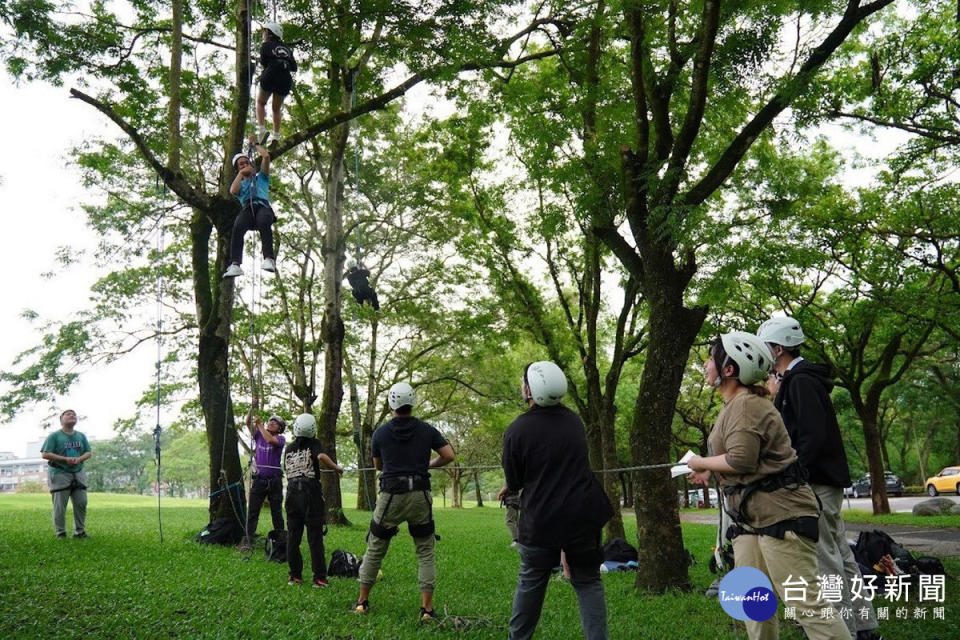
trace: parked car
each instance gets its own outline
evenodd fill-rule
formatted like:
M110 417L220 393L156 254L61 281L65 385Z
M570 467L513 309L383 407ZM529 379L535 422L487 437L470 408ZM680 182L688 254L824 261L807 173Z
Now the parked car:
M703 501L703 494L702 489L689 489L687 493L690 505L695 506L700 506ZM715 488L712 487L708 489L711 507L717 507L718 503L718 496ZM683 501L683 492L678 492L681 505Z
M871 478L869 472L852 484L854 485L844 489L844 495L856 498L865 497L871 495ZM902 481L895 473L888 471L884 471L887 494L893 496L902 496L904 486Z
M960 496L960 466L951 466L945 468L935 476L928 478L925 482L927 493L931 496L936 496L941 492L955 492Z

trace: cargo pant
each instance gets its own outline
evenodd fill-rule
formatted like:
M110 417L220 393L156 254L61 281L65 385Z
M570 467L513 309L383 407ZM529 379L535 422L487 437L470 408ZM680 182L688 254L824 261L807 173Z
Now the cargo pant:
M85 534L85 517L87 504L86 475L82 470L76 473L64 472L49 472L49 488L51 493L53 506L53 525L57 536L65 536L66 532L65 523L65 517L68 500L72 501L74 521L74 535Z
M852 638L855 640L857 632L876 629L878 625L873 606L871 601L864 599L853 601L851 588L854 578L862 579L859 568L848 543L845 526L841 512L843 497L843 492L841 488L812 484L811 487L819 498L822 506L822 511L818 522L819 528L819 540L817 544L817 554L819 570L818 575L831 576L840 576L842 582L841 601L836 605L855 614L843 617Z
M390 529L406 523L410 526L417 526L429 522L432 516L432 498L429 491L415 490L407 493L397 494L380 492L374 512L373 519L385 528ZM375 582L383 560L389 547L390 538L382 538L370 533L367 539L368 545L361 564L359 574L359 582L363 587L370 588ZM435 558L434 551L435 541L434 534L413 539L418 562L418 577L420 592L433 592L435 587Z
M765 535L739 535L732 540L736 567L748 566L756 568L768 576L777 595L786 607L795 607L797 620L810 640L846 640L851 636L839 613L830 603L818 598L817 585L818 568L817 564L816 545L813 541L792 531L786 531L783 539ZM769 620L761 622L749 620L745 622L749 640L776 640L779 636L779 622L776 613ZM790 601L784 601L785 587L784 582L796 583L801 577L808 585L792 595Z

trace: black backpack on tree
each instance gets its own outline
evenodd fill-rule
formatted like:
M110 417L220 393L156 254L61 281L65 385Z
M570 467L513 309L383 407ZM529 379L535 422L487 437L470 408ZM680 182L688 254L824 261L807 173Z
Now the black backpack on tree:
M267 559L271 561L283 563L287 561L287 540L288 532L284 530L271 530L268 534L265 543L265 551Z

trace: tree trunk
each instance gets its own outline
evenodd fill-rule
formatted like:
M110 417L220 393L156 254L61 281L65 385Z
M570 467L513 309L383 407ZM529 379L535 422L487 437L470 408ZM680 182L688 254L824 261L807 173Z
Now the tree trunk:
M450 470L452 492L451 507L457 509L462 508L461 483L461 478L462 472L459 466L459 464Z
M661 463L670 458L673 418L682 376L686 366L688 355L705 316L705 310L700 308L691 310L684 307L681 292L670 295L676 288L666 281L644 289L657 289L657 295L646 295L651 304L649 322L650 340L630 433L631 449L634 465ZM660 594L671 588L689 589L690 585L687 568L690 560L684 547L674 484L667 469L637 472L634 500L637 525L639 563L645 570L638 572L636 583L638 588Z
M197 367L199 396L205 421L207 440L210 454L209 471L210 486L214 487L209 504L210 519L232 517L242 530L246 502L244 493L236 427L234 423L228 367L228 349L230 338L234 281L225 281L215 276L211 279L208 247L213 228L210 218L221 220L223 225L233 220L222 211L210 213L194 209L191 225L193 274L198 323L200 327ZM229 229L219 228L217 236L217 253L215 267L217 274L224 269L228 260ZM225 211L231 203L217 200Z
M871 412L868 404L860 417L862 422L871 481L871 496L874 515L886 514L891 513L886 491L883 458L878 425L877 424L876 411Z
M343 227L344 155L349 132L349 124L345 123L335 128L330 135L331 150L326 199L326 230L323 250L325 311L321 331L325 348L324 384L322 395L318 437L327 453L336 461L336 427L343 396L342 376L344 328L341 312L341 288L345 250L345 241ZM331 524L349 524L343 512L339 477L335 474L324 474L323 491L328 510L327 521ZM341 108L349 108L349 96L342 100Z
M477 506L482 507L484 506L483 502L481 486L479 470L474 469L473 476L475 487L475 491Z
M602 405L600 429L601 439L602 469L614 469L620 467L616 449L615 432L615 410L614 397L615 393L608 384L607 396L603 398ZM616 538L626 539L621 508L622 497L621 488L621 480L619 473L603 472L600 478L607 496L613 508L613 514L604 529L606 541Z

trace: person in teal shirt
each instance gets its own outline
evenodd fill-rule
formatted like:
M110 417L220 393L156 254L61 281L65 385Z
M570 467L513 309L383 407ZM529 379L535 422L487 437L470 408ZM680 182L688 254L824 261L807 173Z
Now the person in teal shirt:
M85 519L87 503L86 476L83 470L83 463L93 455L86 435L74 429L78 420L76 412L68 408L60 416L61 429L49 435L42 446L41 456L49 462L49 488L52 496L54 529L58 538L66 538L65 517L68 499L72 501L74 520L74 538L86 538Z

